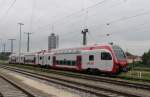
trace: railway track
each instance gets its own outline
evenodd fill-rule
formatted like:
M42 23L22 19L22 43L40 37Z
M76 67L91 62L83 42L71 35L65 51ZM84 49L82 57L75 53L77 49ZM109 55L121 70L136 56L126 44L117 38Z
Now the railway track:
M25 75L39 79L43 80L57 84L71 88L75 88L74 89L89 93L93 94L99 97L143 97L143 95L136 94L132 94L127 92L120 91L113 89L108 89L94 85L90 84L87 84L75 81L63 79L58 77L54 77L41 74L29 71L28 71L21 69L9 67L8 66L6 67L4 66L5 69L15 72L20 73L24 75Z
M22 88L21 86L17 85L18 84L5 77L1 74L0 77L0 83L1 81L0 86L0 90L1 94L0 92L0 97L36 97L33 95L29 92Z
M0 97L5 97L1 94L3 93L0 93Z
M79 74L75 75L77 74L73 75L75 74L70 74L66 72L56 71L53 72L53 73L62 75L66 75L72 77L83 79L92 80L93 81L97 81L109 83L118 85L130 87L138 89L141 89L150 90L150 84L148 85L149 84L144 84L132 82L127 82L129 81L115 79L104 77L97 76L93 75Z
M109 83L113 84L118 85L129 87L136 88L137 89L141 89L150 90L150 84L148 85L149 84L144 84L132 82L130 82L123 80L114 79L106 77L97 76L93 75L82 74L76 73L66 72L58 70L50 70L50 73L52 73L66 76L78 78L83 79L94 81L97 81Z

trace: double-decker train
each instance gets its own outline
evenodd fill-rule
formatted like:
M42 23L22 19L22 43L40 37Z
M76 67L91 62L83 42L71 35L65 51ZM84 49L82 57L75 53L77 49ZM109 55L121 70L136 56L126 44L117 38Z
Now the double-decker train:
M87 46L78 48L60 49L49 50L45 51L45 50L38 52L30 53L26 53L22 54L19 56L18 54L14 54L10 55L9 59L9 63L13 64L21 63L19 64L33 65L37 65L46 66L57 69L73 70L80 71L96 72L99 71L105 73L109 73L113 74L117 73L121 71L126 71L127 69L127 61L126 56L123 50L118 46L117 45L103 44L104 45L99 45Z

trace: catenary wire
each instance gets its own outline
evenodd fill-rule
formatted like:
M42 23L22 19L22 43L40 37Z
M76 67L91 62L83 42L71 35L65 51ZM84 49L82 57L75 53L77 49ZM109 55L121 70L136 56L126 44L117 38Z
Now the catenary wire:
M109 0L104 0L92 6L88 7L87 8L83 10L83 9L78 11L66 16L61 18L54 21L53 20L53 24L57 22L66 18L68 18L72 16L76 15L76 14L84 11L95 7L105 3L108 1L111 1ZM35 31L39 29L40 28L46 27L47 26L51 24L46 24L48 25L45 25L36 29Z
M11 5L10 5L6 11L0 18L0 20L4 20L2 19L6 16L4 15L7 15L16 2L16 0L14 0Z

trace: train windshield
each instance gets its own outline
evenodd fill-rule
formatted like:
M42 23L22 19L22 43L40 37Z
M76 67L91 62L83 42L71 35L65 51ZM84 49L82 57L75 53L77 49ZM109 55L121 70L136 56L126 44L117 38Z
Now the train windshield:
M117 59L122 60L126 58L124 53L122 49L118 46L113 46L113 49L117 58Z

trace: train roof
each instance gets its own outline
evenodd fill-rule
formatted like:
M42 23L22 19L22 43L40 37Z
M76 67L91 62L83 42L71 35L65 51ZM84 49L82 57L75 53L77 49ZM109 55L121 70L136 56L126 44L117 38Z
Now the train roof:
M46 50L42 50L38 52L32 52L22 54L24 55L29 55L44 54L48 54L52 53L56 54L61 53L81 53L82 51L86 51L98 49L103 49L110 48L111 50L112 46L116 46L117 45L105 44L93 44L95 45L90 45L84 46L73 48L66 48L58 49Z
M101 47L105 47L103 48L108 47L112 47L112 45L108 44L96 44L94 45L83 46L81 47L71 48L57 49L50 50L47 52L53 52L62 51L69 50L76 51L79 50L77 51L85 50L89 50L96 49L97 47L97 49Z

